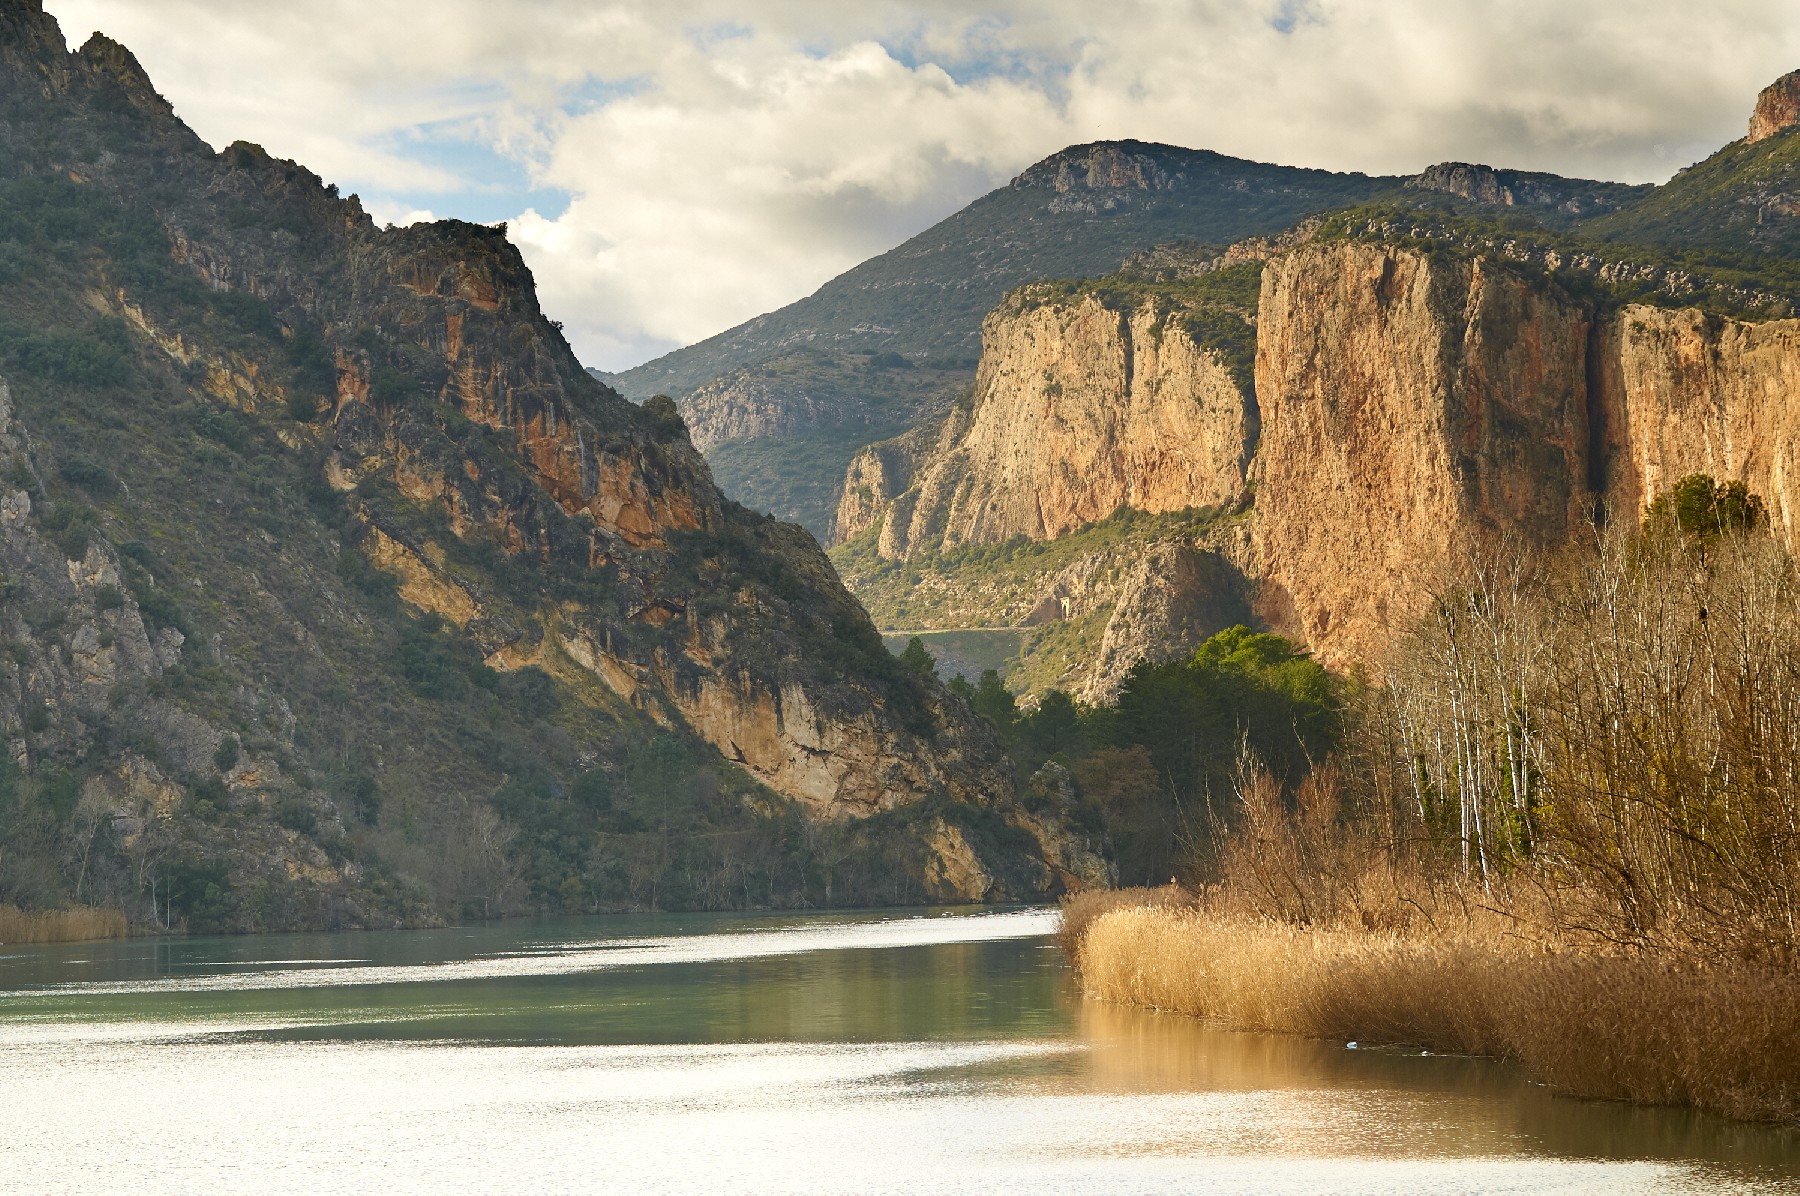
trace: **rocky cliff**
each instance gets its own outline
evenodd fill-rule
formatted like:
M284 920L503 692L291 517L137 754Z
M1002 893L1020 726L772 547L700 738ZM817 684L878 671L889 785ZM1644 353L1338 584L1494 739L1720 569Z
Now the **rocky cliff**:
M1257 463L1254 569L1265 615L1335 664L1373 660L1394 631L1413 619L1445 560L1482 544L1554 545L1610 519L1633 525L1654 495L1692 472L1742 480L1768 501L1776 524L1795 534L1796 397L1800 395L1800 321L1739 321L1696 309L1612 303L1572 294L1549 277L1490 259L1461 260L1374 244L1340 243L1308 248L1269 266L1260 313L1257 381L1265 429Z
M1413 616L1437 565L1478 538L1509 531L1543 544L1558 541L1590 513L1586 390L1590 314L1557 293L1484 260L1444 260L1378 245L1342 241L1303 248L1268 264L1259 311L1257 389L1264 430L1256 467L1256 562L1264 609L1333 664L1367 658Z
M1689 472L1743 480L1767 499L1776 523L1794 535L1800 321L1723 315L1750 302L1763 311L1785 309L1785 274L1655 263L1653 252L1492 233L1482 223L1358 215L1269 246L1255 303L1254 387L1234 387L1221 359L1177 338L1177 361L1211 363L1168 373L1173 319L1152 356L1147 316L1189 284L1184 275L1121 311L1104 281L1073 286L1056 304L1012 303L991 315L976 405L926 456L879 480L908 485L876 516L880 486L864 482L850 528L880 526L874 541L838 551L852 584L884 612L882 573L865 555L927 560L931 571L1008 595L1007 612L1056 609L1074 631L1082 611L1105 607L1105 623L1090 622L1055 683L1103 698L1120 662L1191 650L1194 627L1213 627L1232 593L1334 666L1375 661L1395 632L1413 621L1446 563L1479 546L1554 546L1610 520L1633 523L1653 496ZM1032 573L1042 599L993 579L997 562L966 547L1021 537L1056 542L1112 504L1152 511L1216 505L1239 493L1254 496L1237 541L1216 528L1131 540L1136 565L1110 560L1139 579L1123 588L1103 571L1071 591L1068 574ZM1206 580L1193 568L1195 550L1218 554ZM1148 444L1180 454L1178 470ZM1018 675L1032 676L1029 650Z
M997 543L1019 534L1035 539L1054 538L1126 507L1151 513L1233 503L1241 493L1256 428L1254 407L1234 382L1224 361L1168 313L1151 304L1117 311L1090 295L1066 304L1051 303L998 313L984 328L984 354L968 428L949 451L934 458L912 485L916 492L882 531L883 553L904 556L915 547Z
M1747 140L1753 144L1800 125L1800 70L1784 76L1765 88L1758 96L1748 125Z
M1596 433L1604 455L1604 491L1607 509L1623 514L1639 511L1657 494L1691 473L1743 481L1767 502L1772 521L1800 545L1800 320L1780 320L1755 323L1713 316L1693 309L1663 309L1631 304L1607 321L1598 344Z
M1097 874L1068 833L1017 807L1003 751L991 731L934 681L900 670L811 537L726 501L669 403L630 404L586 374L538 306L529 272L501 230L452 222L385 230L303 168L241 143L216 154L180 123L126 50L98 35L73 55L36 3L0 3L0 133L8 150L0 175L0 354L53 473L50 506L106 544L143 544L143 599L212 644L209 685L236 686L245 709L301 708L278 747L308 795L289 832L388 878L339 908L353 922L384 901L390 916L480 892L484 907L686 902L806 900L841 867L859 874L839 898L964 900L1037 895ZM313 914L259 915L244 896L254 877L190 807L210 777L175 740L150 738L135 756L112 740L72 741L55 766L80 780L132 768L131 759L179 759L168 816L189 890L158 918L237 926L306 923ZM825 867L794 856L791 819L832 826L843 847ZM230 789L211 806L261 829L277 812ZM107 896L146 907L154 869ZM982 865L949 867L933 853L953 837ZM475 853L497 880L458 875L455 860ZM42 826L51 855L62 824L53 816ZM663 879L677 869L691 888L672 894ZM986 876L978 892L944 878Z

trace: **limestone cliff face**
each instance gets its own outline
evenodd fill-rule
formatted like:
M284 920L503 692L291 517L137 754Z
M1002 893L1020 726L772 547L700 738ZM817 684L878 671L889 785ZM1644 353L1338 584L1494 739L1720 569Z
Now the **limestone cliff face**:
M1074 696L1093 705L1114 702L1127 673L1141 661L1161 662L1189 657L1209 637L1231 626L1252 622L1249 586L1237 563L1220 552L1177 542L1154 544L1140 557L1120 585L1091 672Z
M1068 303L1051 302L992 313L984 326L984 352L968 427L933 455L913 480L907 499L891 505L880 543L883 555L904 556L925 547L996 543L1017 535L1049 540L1126 507L1153 513L1234 502L1241 493L1256 433L1256 411L1215 351L1204 347L1167 312L1149 304L1125 312L1086 294Z
M1265 428L1258 460L1254 561L1264 612L1335 664L1374 658L1389 635L1412 618L1445 559L1480 543L1554 544L1591 527L1595 517L1633 523L1655 495L1691 472L1744 481L1768 502L1773 520L1793 540L1800 520L1800 414L1800 321L1747 322L1636 304L1598 315L1546 281L1497 273L1491 263L1437 264L1412 253L1359 243L1304 249L1268 268L1261 312L1257 375Z
M1256 551L1264 611L1333 664L1369 658L1416 610L1441 563L1476 538L1512 533L1534 543L1556 543L1590 515L1586 389L1589 316L1570 300L1482 262L1442 264L1417 253L1358 242L1309 246L1268 265L1260 310L1256 377L1264 427L1256 470Z
M1752 143L1759 142L1800 124L1800 70L1784 76L1766 88L1759 94L1749 122L1747 139Z
M1755 324L1711 317L1694 310L1669 310L1631 304L1607 322L1600 361L1597 427L1607 454L1605 489L1607 508L1622 518L1630 517L1679 479L1695 472L1742 481L1767 501L1772 521L1793 540L1800 540L1800 361L1800 321L1784 320Z

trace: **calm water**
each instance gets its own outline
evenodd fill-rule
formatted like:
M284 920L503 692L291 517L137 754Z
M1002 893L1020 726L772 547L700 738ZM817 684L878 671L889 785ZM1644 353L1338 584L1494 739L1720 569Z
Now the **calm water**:
M1048 938L1052 914L1019 913L578 918L439 931L189 940L0 950L0 1190L267 1191L1054 1191L1351 1192L1792 1191L1800 1187L1800 1134L1683 1113L1554 1098L1492 1063L1239 1033L1080 1000Z

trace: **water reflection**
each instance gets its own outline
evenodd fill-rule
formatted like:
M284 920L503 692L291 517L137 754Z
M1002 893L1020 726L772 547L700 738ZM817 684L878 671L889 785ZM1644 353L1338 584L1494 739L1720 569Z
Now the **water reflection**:
M1292 1191L1688 1189L1724 1182L1776 1191L1800 1177L1800 1146L1792 1133L1674 1111L1559 1099L1491 1061L1343 1048L1341 1044L1225 1031L1187 1019L1083 1001L1033 913L985 917L681 917L568 920L438 932L111 944L7 953L0 969L0 1090L7 1094L9 1142L0 1152L0 1190L95 1188L128 1171L146 1191L225 1186L282 1190L704 1189L873 1190L916 1188ZM153 1132L120 1134L152 1110Z
M1397 1050L1345 1050L1343 1044L1288 1036L1233 1032L1187 1018L1085 1000L1076 1006L1084 1077L1092 1089L1119 1093L1225 1091L1330 1093L1346 1115L1327 1128L1331 1141L1303 1140L1292 1147L1300 1151L1451 1156L1525 1152L1560 1157L1606 1159L1685 1159L1746 1165L1775 1174L1800 1176L1800 1132L1748 1125L1689 1111L1566 1098L1520 1078L1512 1068L1489 1060Z

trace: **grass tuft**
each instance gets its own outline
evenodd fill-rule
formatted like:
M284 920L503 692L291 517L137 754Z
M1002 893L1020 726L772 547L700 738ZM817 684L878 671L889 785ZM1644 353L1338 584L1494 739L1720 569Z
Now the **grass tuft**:
M0 905L0 944L38 944L124 938L127 934L127 922L124 913L116 909L76 907L45 911L23 911L12 905Z

